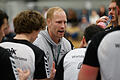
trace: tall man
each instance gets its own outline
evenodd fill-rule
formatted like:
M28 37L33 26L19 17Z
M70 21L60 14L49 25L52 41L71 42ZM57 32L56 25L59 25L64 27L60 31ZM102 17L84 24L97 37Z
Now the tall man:
M101 76L101 80L119 80L120 78L119 73L120 75L120 62L119 64L120 58L119 59L120 55L120 53L119 55L120 49L120 39L119 39L120 37L120 0L116 0L117 6L115 8L115 14L117 18L118 19L116 19L118 23L117 25L119 25L112 29L112 30L100 33L95 36L89 45L87 49L84 61L79 74L79 80L96 80L97 74L98 76L98 72L100 69Z
M40 32L37 39L35 40L34 44L44 51L47 57L49 63L48 66L49 64L49 69L51 69L53 61L55 62L56 68L63 55L64 55L69 51L73 48L72 47L70 43L67 39L64 38L65 29L67 25L67 21L66 14L62 8L56 7L51 7L53 8L49 8L47 12L47 20L46 18L47 24L47 29L43 31L40 31Z

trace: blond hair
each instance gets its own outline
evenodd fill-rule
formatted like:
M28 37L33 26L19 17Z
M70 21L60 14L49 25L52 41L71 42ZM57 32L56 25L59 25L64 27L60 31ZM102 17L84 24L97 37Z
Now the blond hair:
M54 12L59 11L64 11L62 8L58 7L51 7L53 8L49 8L47 12L47 19L50 18L50 20L53 16Z

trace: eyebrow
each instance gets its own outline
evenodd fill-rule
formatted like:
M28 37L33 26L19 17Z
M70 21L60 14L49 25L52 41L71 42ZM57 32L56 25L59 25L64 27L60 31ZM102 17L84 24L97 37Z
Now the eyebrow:
M115 6L114 7L110 7L107 9L115 9L117 7Z

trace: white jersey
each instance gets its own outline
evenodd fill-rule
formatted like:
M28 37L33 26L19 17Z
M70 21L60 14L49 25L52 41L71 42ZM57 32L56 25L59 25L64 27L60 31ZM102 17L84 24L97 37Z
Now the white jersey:
M101 79L104 80L120 80L120 31L114 31L110 33L104 37L99 46L98 51L98 57L100 65L101 75Z
M78 74L82 63L85 55L86 48L80 48L72 50L66 54L60 62L60 64L58 66L57 70L55 71L57 71L55 76L55 80L78 80Z

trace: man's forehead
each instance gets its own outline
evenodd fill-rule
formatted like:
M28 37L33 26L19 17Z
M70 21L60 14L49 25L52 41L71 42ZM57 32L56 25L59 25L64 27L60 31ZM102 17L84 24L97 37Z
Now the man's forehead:
M66 18L66 15L64 11L55 11L53 15L53 18L61 17L65 18L64 17Z
M58 13L54 14L53 18L51 19L54 19L56 21L63 21L67 22L67 18L66 15L65 15L62 13L60 13L56 14Z
M64 11L60 10L59 11L55 11L54 14L55 15L59 14L59 15L63 14L66 15Z
M111 4L110 2L109 8L115 8L116 6L116 2L112 2Z

